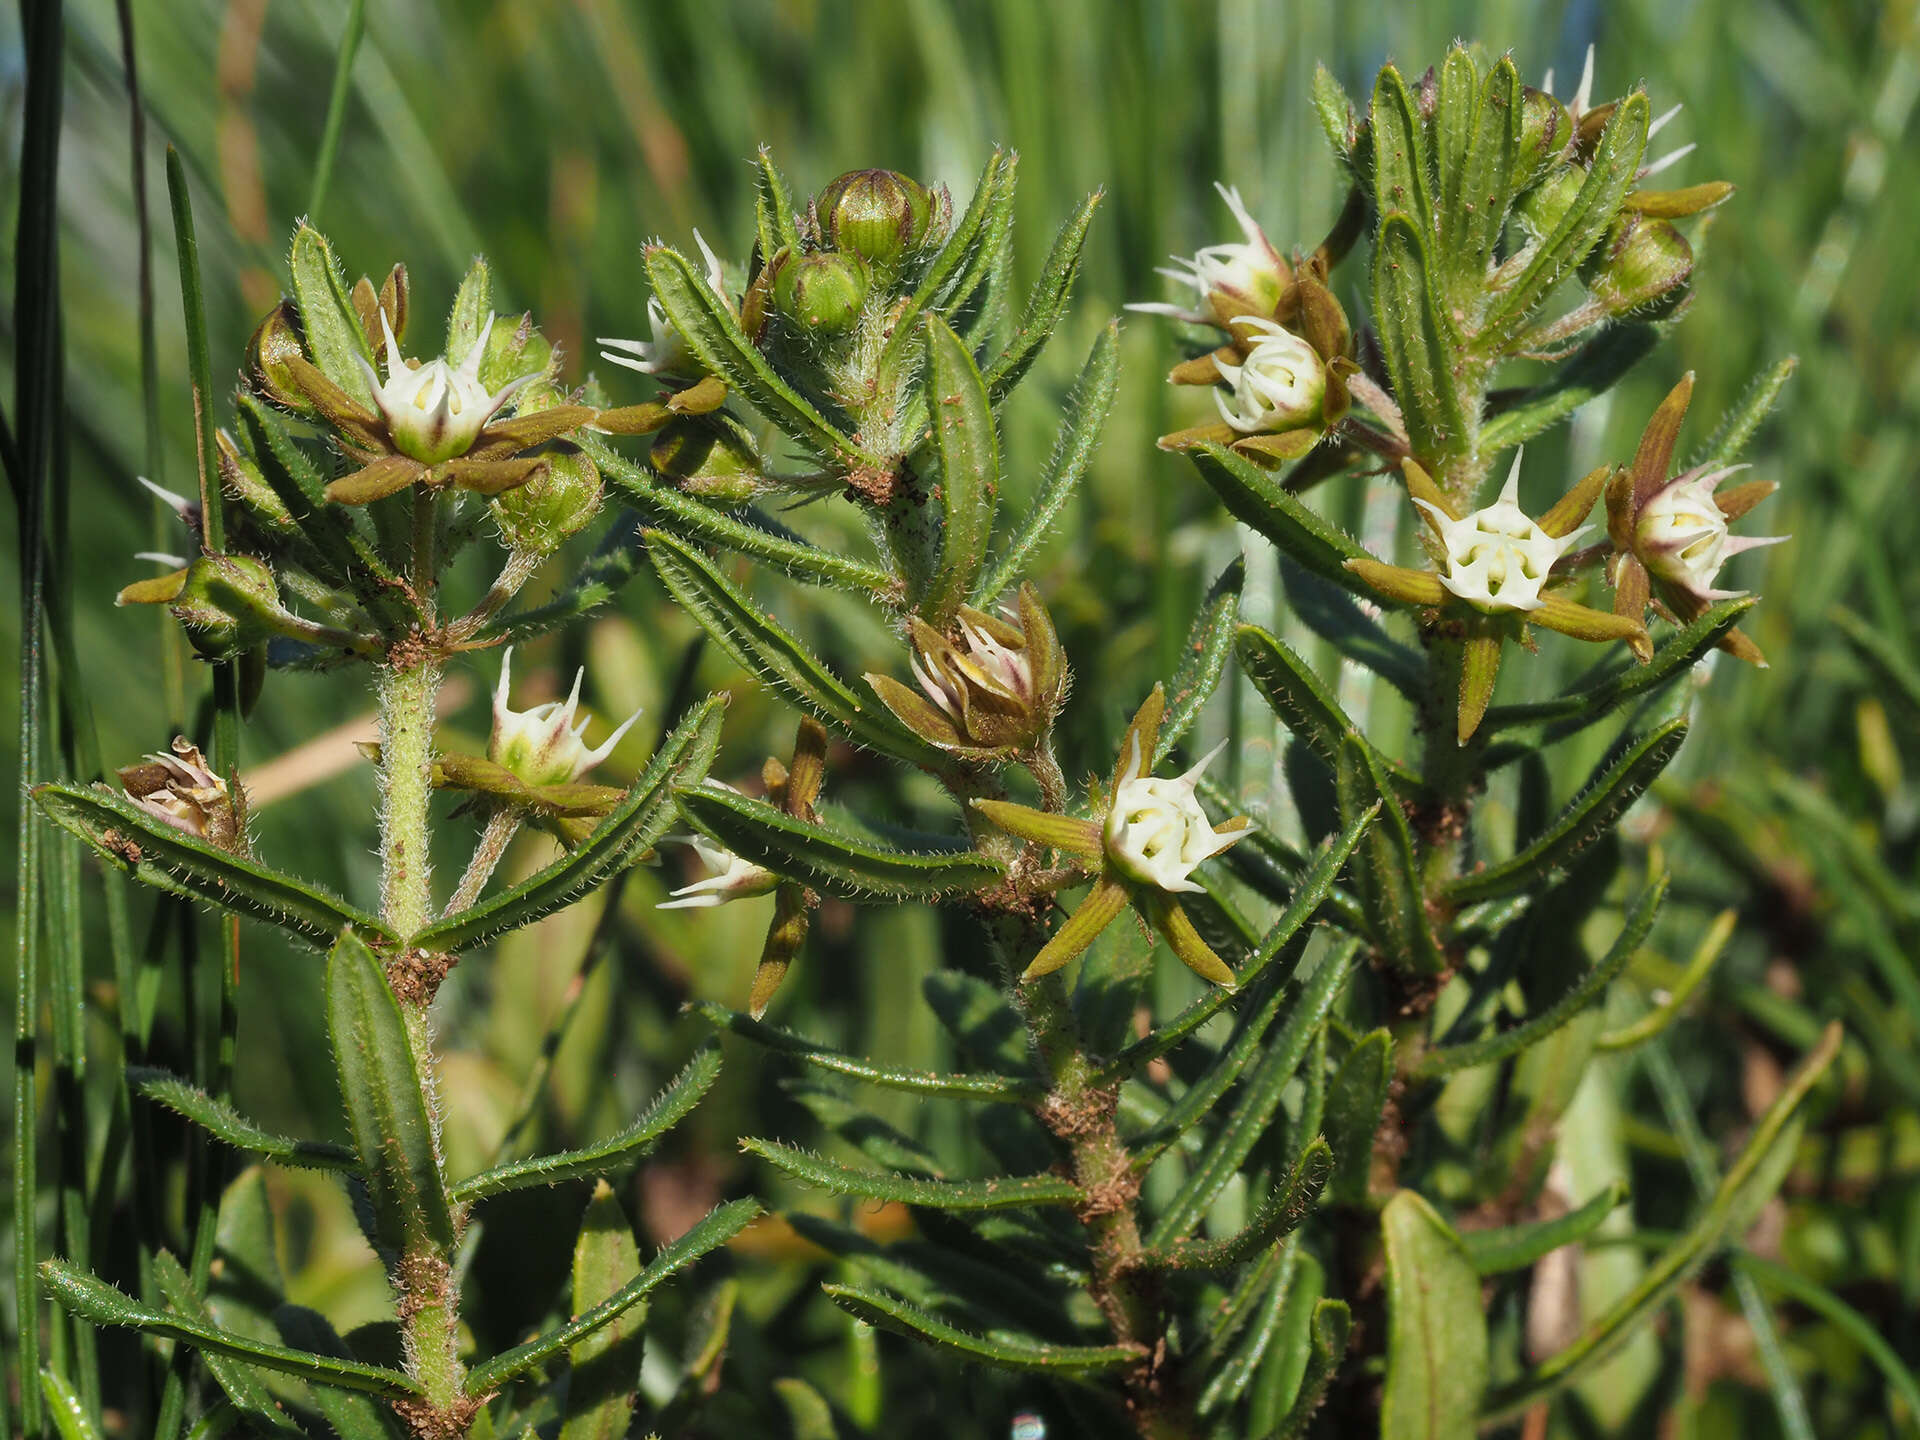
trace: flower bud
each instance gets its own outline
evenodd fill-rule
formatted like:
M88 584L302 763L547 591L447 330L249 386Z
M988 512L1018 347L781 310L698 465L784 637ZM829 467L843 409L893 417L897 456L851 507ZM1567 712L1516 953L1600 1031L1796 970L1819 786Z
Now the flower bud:
M824 336L837 336L851 330L859 320L868 290L866 265L857 256L834 253L821 253L788 257L775 280L775 302L782 313L803 331Z
M1513 173L1514 193L1524 192L1540 181L1565 154L1572 135L1572 118L1565 105L1549 93L1526 86L1523 92L1522 131Z
M281 604L276 581L271 569L257 558L242 554L205 554L194 559L187 568L180 589L171 604L171 612L185 630L198 655L207 660L229 660L285 631L290 618Z
M1576 166L1556 168L1543 180L1519 197L1514 212L1520 223L1533 239L1541 239L1553 233L1572 206L1586 177L1586 171Z
M241 820L226 782L209 767L199 749L183 737L174 738L170 754L150 753L143 763L119 769L117 774L130 802L170 826L230 851L244 850Z
M929 235L933 216L932 196L917 182L897 172L879 169L851 171L828 183L816 199L815 208L825 241L835 249L860 256L875 266L889 266L908 251L919 247Z
M1248 327L1253 336L1244 360L1238 366L1216 361L1218 371L1233 393L1230 404L1226 393L1213 392L1223 419L1240 434L1294 430L1319 424L1328 381L1324 364L1309 342L1273 321L1244 314L1233 319L1235 327Z
M289 367L289 359L306 358L299 327L297 307L291 301L283 300L257 327L247 345L247 379L253 391L278 407L303 414L312 414L316 407Z
M585 528L601 512L603 488L597 466L588 455L566 446L542 457L545 463L528 482L494 497L489 504L503 540L513 549L538 555L552 554L568 538Z
M763 462L743 429L723 416L683 416L670 421L659 433L649 455L651 465L685 492L722 505L745 504L766 488Z
M1652 320L1670 315L1687 296L1694 257L1689 241L1670 222L1628 213L1615 222L1606 239L1583 269L1590 294L1614 315L1632 311Z

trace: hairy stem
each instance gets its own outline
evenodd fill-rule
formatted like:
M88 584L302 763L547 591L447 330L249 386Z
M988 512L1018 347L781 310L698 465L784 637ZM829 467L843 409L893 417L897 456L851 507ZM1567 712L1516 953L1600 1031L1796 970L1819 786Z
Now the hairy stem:
M480 895L521 825L521 818L517 811L504 806L491 811L467 868L446 907L446 916L456 915L471 907Z

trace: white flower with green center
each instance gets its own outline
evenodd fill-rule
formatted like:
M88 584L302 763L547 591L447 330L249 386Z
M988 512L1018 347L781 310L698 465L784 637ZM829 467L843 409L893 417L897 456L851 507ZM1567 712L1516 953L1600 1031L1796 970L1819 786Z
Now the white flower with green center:
M657 298L650 298L647 303L647 313L651 331L651 341L605 337L598 337L603 359L645 375L686 380L698 377L704 368L687 345L683 335L671 322ZM694 238L706 263L705 280L714 294L729 304L722 263L696 229Z
M1200 892L1204 888L1189 878L1194 868L1243 838L1245 822L1226 830L1215 830L1197 799L1195 782L1226 743L1216 747L1184 774L1170 779L1143 774L1144 763L1138 733L1132 735L1127 759L1103 831L1104 848L1113 866L1130 880L1168 892Z
M1496 502L1455 521L1431 501L1416 498L1414 502L1430 516L1445 552L1445 566L1438 579L1447 591L1487 613L1538 610L1543 604L1541 592L1555 562L1593 527L1585 525L1559 539L1549 534L1517 505L1517 493L1521 456L1517 452L1507 480Z
M1201 309L1165 303L1136 303L1125 306L1132 311L1162 315L1197 324L1220 324L1217 314L1208 304L1215 295L1230 297L1237 308L1273 311L1290 277L1283 260L1247 209L1237 189L1216 183L1216 188L1240 226L1244 240L1204 247L1191 257L1174 257L1174 267L1159 267L1156 272L1196 291Z
M1240 366L1215 361L1221 376L1232 389L1232 402L1218 389L1213 393L1223 419L1237 432L1248 433L1292 429L1319 421L1326 389L1325 364L1306 340L1269 319L1241 314L1232 323L1249 326L1260 332Z
M508 705L511 647L503 655L500 678L494 696L488 759L512 772L522 782L533 787L571 783L605 760L639 717L638 710L615 729L600 746L591 749L583 742L588 720L575 724L584 669L578 670L568 699L539 704L525 711L515 711Z
M712 872L708 877L671 891L669 900L657 903L660 909L717 907L731 901L769 893L779 885L778 877L765 868L746 860L728 848L701 834L687 837L669 837L691 846L705 867Z
M386 346L387 378L383 384L375 367L360 360L396 451L428 466L464 455L490 420L529 377L523 377L490 394L478 377L494 318L491 314L460 365L451 367L443 356L424 363L405 361L384 308L380 313Z
M1733 537L1728 532L1728 518L1714 498L1714 491L1727 477L1747 467L1741 464L1710 472L1695 471L1675 479L1649 498L1635 521L1636 547L1652 576L1709 601L1734 598L1746 592L1711 588L1724 563L1737 553L1780 543L1789 537Z

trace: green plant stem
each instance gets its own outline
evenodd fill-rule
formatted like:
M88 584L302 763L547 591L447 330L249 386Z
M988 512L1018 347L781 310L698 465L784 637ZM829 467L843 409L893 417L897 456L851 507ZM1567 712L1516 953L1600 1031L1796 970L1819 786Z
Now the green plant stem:
M445 914L450 917L458 914L470 907L477 900L521 825L520 813L511 808L503 806L491 812L467 868L446 907Z

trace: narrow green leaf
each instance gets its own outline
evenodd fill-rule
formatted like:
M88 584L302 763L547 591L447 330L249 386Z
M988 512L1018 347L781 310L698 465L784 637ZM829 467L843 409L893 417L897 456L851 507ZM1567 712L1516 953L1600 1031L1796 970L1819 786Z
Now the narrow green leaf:
M487 320L493 313L493 293L491 271L485 258L476 256L468 267L457 290L449 315L447 327L446 358L449 364L457 365L463 362L476 343Z
M639 1384L643 1356L645 1305L636 1304L570 1346L571 1368L561 1440L623 1440L633 1420L633 1403ZM638 1252L629 1223L611 1188L602 1180L596 1187L584 1215L574 1251L572 1271L572 1312L581 1315L616 1296L641 1274Z
M1333 1155L1325 1139L1316 1137L1305 1147L1285 1181L1263 1202L1247 1225L1234 1234L1217 1240L1179 1240L1165 1247L1148 1251L1149 1264L1172 1269L1221 1270L1246 1262L1278 1244L1304 1221L1333 1171Z
M827 725L859 744L917 765L944 769L945 756L899 723L883 706L867 707L800 640L747 600L707 559L677 537L660 530L644 531L650 559L666 587L735 662Z
M344 931L329 956L326 987L327 1021L349 1125L381 1239L397 1253L444 1253L453 1249L457 1239L442 1175L435 1134L426 1109L423 1077L399 1003L388 986L381 965L358 935Z
M425 949L456 952L478 947L566 907L583 894L645 853L672 825L678 813L674 794L676 785L702 779L716 752L725 706L724 698L712 695L698 705L660 744L646 769L615 808L581 844L524 881L424 929L413 943Z
M1432 934L1420 883L1410 825L1372 748L1357 736L1341 745L1336 766L1336 785L1340 814L1346 821L1378 805L1381 821L1370 829L1356 857L1354 884L1374 943L1395 964L1420 973L1439 974L1447 967Z
M1742 395L1721 419L1715 430L1688 462L1688 468L1699 466L1718 467L1733 463L1771 411L1785 385L1797 370L1798 358L1790 355L1756 376Z
M1315 1415L1322 1405L1348 1346L1351 1330L1351 1310L1345 1301L1321 1299L1314 1304L1310 1319L1310 1349L1296 1399L1281 1423L1271 1433L1267 1440L1303 1440Z
M762 353L742 331L723 300L710 289L695 265L666 245L649 248L645 262L656 298L693 353L794 441L812 453L850 469L884 470L885 464L834 425L778 375Z
M992 401L997 406L1023 378L1063 316L1079 268L1089 227L1105 192L1097 189L1082 202L1080 208L1059 230L1009 343L985 370L985 378Z
M1377 75L1370 113L1371 134L1374 153L1373 175L1377 213L1383 216L1399 210L1412 216L1430 233L1435 212L1431 197L1432 174L1424 142L1420 110L1398 69L1389 63Z
M749 511L746 520L721 510L657 481L646 468L626 458L598 436L583 432L574 438L626 503L646 519L681 536L746 555L802 583L830 584L883 596L897 589L898 581L882 568L860 558L806 543L756 521L757 512Z
M709 1023L779 1053L791 1055L815 1067L884 1088L918 1094L1026 1105L1036 1104L1045 1094L1039 1083L986 1073L944 1074L887 1067L816 1044L797 1034L708 1001L695 1001L690 1008Z
M1081 1199L1079 1188L1070 1180L1056 1174L974 1180L925 1178L873 1170L851 1168L781 1143L745 1136L739 1143L742 1149L765 1160L786 1173L829 1193L943 1210L986 1211L1045 1205L1072 1205Z
M776 872L848 898L931 898L980 890L1000 882L1005 872L998 862L976 852L918 853L895 850L794 818L762 801L717 786L681 790L680 807L692 823L741 856Z
M1289 611L1318 636L1334 647L1339 653L1418 703L1425 684L1425 660L1412 649L1390 637L1354 600L1321 577L1288 560L1282 562L1281 569Z
M201 1357L205 1367L230 1402L245 1415L256 1432L286 1440L299 1440L302 1431L285 1419L276 1398L257 1368L250 1364L243 1364L217 1346L202 1346ZM154 1258L152 1279L172 1314L189 1323L213 1327L213 1317L182 1263L170 1252L162 1250ZM221 1333L236 1333L221 1326Z
M370 1394L321 1384L309 1391L310 1399L339 1440L402 1440L400 1429L392 1410ZM337 1360L354 1361L356 1357L323 1316L306 1307L279 1305L271 1317L284 1342L294 1348Z
M1735 1267L1826 1319L1864 1352L1880 1370L1905 1402L1909 1422L1920 1418L1920 1381L1881 1332L1881 1323L1871 1320L1829 1289L1780 1264L1741 1249L1731 1256Z
M1461 1440L1474 1434L1478 1408L1488 1377L1488 1338L1477 1273L1459 1238L1416 1191L1400 1190L1381 1214L1387 1277L1388 1330L1386 1379L1381 1416L1381 1440Z
M1638 738L1591 779L1584 790L1539 838L1506 861L1460 877L1447 887L1447 898L1458 906L1522 890L1549 874L1566 869L1588 845L1608 831L1671 762L1685 738L1689 723L1684 716L1673 719Z
M1486 159L1479 152L1502 142L1492 134L1482 133L1481 82L1476 64L1464 47L1456 43L1447 52L1434 76L1432 113L1427 117L1436 201L1433 219L1435 236L1466 280L1477 282L1482 278L1471 263L1472 249L1468 236L1475 201L1474 188L1466 182L1468 165ZM1381 209L1408 207L1404 202Z
M1489 1276L1527 1268L1556 1249L1585 1241L1629 1196L1625 1183L1616 1181L1581 1206L1555 1218L1494 1230L1462 1231L1459 1236L1478 1275Z
M1059 434L1040 479L1027 515L977 587L973 604L985 608L1022 578L1084 476L1099 442L1118 387L1118 321L1112 321L1101 331L1067 400Z
M1462 252L1461 274L1471 280L1471 288L1457 292L1469 298L1477 294L1504 227L1512 198L1523 123L1523 89L1511 56L1502 56L1489 71L1479 96L1474 133L1465 158L1458 187L1450 193L1442 230Z
M1645 92L1635 91L1617 104L1596 145L1588 174L1553 232L1533 245L1526 265L1488 315L1485 331L1497 340L1509 339L1523 331L1533 311L1580 263L1604 235L1634 183L1647 140L1649 105Z
M1876 693L1892 701L1893 707L1913 728L1920 729L1920 675L1902 648L1889 637L1847 608L1837 606L1831 613L1831 618L1849 649L1867 670Z
M1648 934L1671 880L1664 871L1639 896L1608 953L1559 999L1517 1026L1470 1043L1430 1050L1415 1061L1411 1074L1420 1079L1433 1080L1469 1068L1495 1063L1520 1053L1560 1028L1603 994L1607 985L1623 971Z
M1181 658L1167 689L1167 708L1148 768L1149 772L1161 765L1198 720L1201 709L1216 688L1234 645L1235 629L1245 574L1244 560L1236 559L1211 586L1181 648Z
M773 1388L786 1410L793 1440L839 1440L830 1405L815 1389L804 1381L793 1377L784 1377L773 1382Z
M1799 1113L1806 1098L1838 1057L1843 1038L1842 1027L1834 1021L1790 1077L1752 1131L1744 1147L1701 1213L1679 1240L1650 1265L1637 1284L1590 1324L1574 1342L1517 1380L1500 1387L1489 1397L1479 1423L1489 1427L1514 1419L1612 1356L1665 1306L1673 1294L1738 1228L1734 1223L1743 1213L1752 1214L1784 1177L1802 1133Z
M983 1362L1001 1368L1023 1371L1049 1371L1071 1375L1086 1375L1119 1368L1134 1362L1139 1356L1133 1348L1119 1345L1093 1346L1055 1344L1027 1335L1000 1330L982 1335L965 1332L897 1298L874 1290L828 1283L821 1288L837 1304L862 1321L917 1340L969 1362Z
M210 1353L232 1357L249 1365L285 1373L316 1384L359 1390L391 1398L410 1398L420 1393L414 1382L397 1370L334 1358L256 1341L218 1328L199 1319L157 1311L129 1297L116 1288L57 1259L42 1262L40 1270L42 1288L65 1309L98 1325L131 1327L159 1337L183 1342Z
M1653 350L1663 332L1657 324L1629 321L1608 326L1563 364L1555 368L1547 380L1514 396L1485 422L1480 433L1480 445L1484 453L1495 453L1525 443L1573 414L1577 409L1611 388Z
M916 606L923 619L938 629L944 629L972 590L985 560L1000 484L999 440L986 383L963 342L939 315L928 315L923 322L934 470L938 485L941 535L938 561Z
M1348 944L1325 956L1287 1013L1286 1022L1249 1071L1238 1104L1210 1136L1195 1169L1153 1226L1147 1240L1150 1246L1165 1247L1192 1233L1222 1191L1239 1171L1279 1114L1282 1094L1307 1055L1316 1033L1324 1024L1353 969L1355 948ZM1171 1114L1160 1128L1178 1133L1186 1127ZM1210 1075L1190 1088L1188 1094L1214 1085ZM1204 1109L1184 1119L1187 1125L1196 1122Z
M629 1126L604 1140L588 1146L497 1166L452 1186L454 1203L465 1204L504 1192L538 1186L549 1186L589 1177L602 1177L626 1171L650 1151L657 1140L690 1113L711 1087L720 1072L720 1052L711 1041L699 1049L685 1067Z
M1374 1153L1374 1144L1392 1080L1392 1039L1390 1031L1381 1027L1360 1038L1343 1061L1328 1085L1323 1126L1336 1162L1326 1191L1330 1204L1355 1208L1366 1203Z
M230 1104L163 1070L129 1066L125 1079L132 1090L188 1119L228 1145L291 1166L352 1172L358 1169L356 1155L348 1148L324 1142L293 1139L272 1134L240 1115Z
M1367 745L1377 766L1392 774L1394 764L1373 750L1355 724L1340 707L1336 696L1304 660L1275 635L1254 624L1241 624L1234 633L1234 649L1242 668L1280 719L1331 767L1338 767L1342 748L1349 743Z
M801 246L796 217L796 208L789 182L773 160L770 148L762 144L756 155L757 182L756 203L757 228L762 264L768 263L783 246L797 253Z
M1420 225L1405 212L1386 213L1379 227L1373 263L1373 304L1383 356L1415 455L1430 457L1448 453L1467 431L1458 374L1462 361L1452 322L1438 295L1429 248Z
M1290 494L1276 476L1226 448L1204 445L1188 452L1200 473L1232 515L1273 542L1284 553L1310 571L1363 598L1375 600L1374 592L1345 567L1346 560L1369 558L1359 543Z
M985 163L968 205L946 241L930 263L913 295L909 314L916 314L929 308L950 303L954 277L975 251L997 197L1011 181L1012 157L1004 150L996 148Z
M1166 1054L1235 999L1247 993L1277 959L1296 946L1301 950L1312 933L1304 929L1332 888L1334 881L1378 814L1377 809L1367 809L1352 819L1345 830L1317 852L1310 868L1293 888L1285 910L1269 929L1238 974L1236 993L1215 988L1182 1010L1179 1015L1127 1047L1103 1071L1103 1084L1134 1074L1150 1062Z
M647 1297L659 1285L706 1254L726 1244L761 1212L756 1201L743 1198L718 1207L681 1237L662 1249L642 1272L610 1297L546 1334L499 1355L469 1371L465 1389L470 1397L496 1393L506 1382L541 1365L613 1321Z
M1328 142L1336 157L1344 163L1350 163L1357 129L1354 107L1346 92L1324 63L1316 63L1311 92L1312 102Z
M118 796L101 789L62 784L44 784L35 788L33 797L51 819L89 844L108 864L155 888L275 925L310 945L325 946L343 928L352 927L390 941L391 935L379 921L317 887L249 859L242 858L166 824Z
M1281 1271L1229 1354L1210 1367L1212 1372L1193 1407L1201 1418L1210 1420L1237 1405L1285 1328L1287 1314L1294 1301L1295 1284L1302 1280L1324 1282L1324 1275L1316 1276L1303 1263L1296 1243L1283 1244L1284 1261ZM1226 1348L1210 1341L1202 1355L1207 1360L1223 1354Z
M308 350L316 366L353 398L370 407L373 395L361 363L371 364L374 357L351 302L343 272L325 237L303 221L295 231L290 257L292 290L300 311L301 325Z
M100 1440L99 1432L79 1395L63 1377L51 1368L43 1367L39 1373L40 1389L60 1440Z
M1009 258L1019 154L1015 151L995 152L999 162L984 198L978 190L968 209L969 218L978 210L981 218L970 244L957 254L956 267L924 308L944 315L972 346L980 345L984 331L995 319ZM927 291L927 281L939 270L952 245L943 248L915 295ZM964 219L956 234L967 229Z
M1684 675L1757 603L1756 597L1744 596L1716 603L1693 622L1671 633L1646 664L1631 663L1600 681L1549 700L1495 707L1487 712L1482 728L1485 733L1528 724L1557 722L1549 739L1561 739L1602 719L1628 701L1648 695Z

